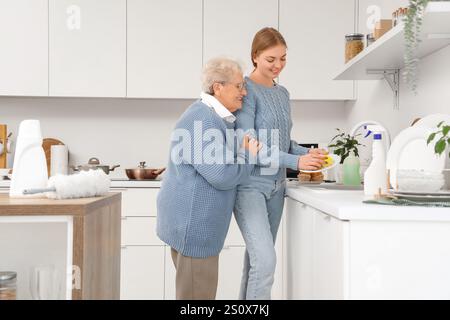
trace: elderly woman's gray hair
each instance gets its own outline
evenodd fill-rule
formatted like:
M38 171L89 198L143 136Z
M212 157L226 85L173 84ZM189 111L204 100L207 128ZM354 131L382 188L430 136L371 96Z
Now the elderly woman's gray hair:
M225 83L231 81L233 77L236 73L242 74L242 69L240 65L237 61L228 58L221 57L217 58L214 58L208 61L203 69L202 74L202 90L209 94L213 94L213 84L217 82L221 83Z

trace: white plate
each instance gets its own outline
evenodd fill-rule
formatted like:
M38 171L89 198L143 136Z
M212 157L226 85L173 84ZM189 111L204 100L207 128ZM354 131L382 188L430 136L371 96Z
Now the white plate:
M335 167L340 161L340 156L339 156L335 154L331 154L330 152L329 156L333 158L333 164L330 166L323 168L319 170L299 170L300 172L311 173L322 172L330 169Z
M442 202L446 202L450 201L450 194L448 195L435 195L427 194L421 195L405 194L396 192L392 192L391 194L396 197L401 199L405 199L415 201L430 201L435 202L439 201Z
M445 155L437 156L434 151L434 140L427 146L427 138L434 130L424 126L413 126L405 129L396 136L388 152L386 166L389 171L390 169L390 180L391 186L395 189L397 189L397 178L396 174L398 169L406 169L421 170L435 172L440 172L444 169L446 159Z
M437 130L437 126L440 122L445 121L446 124L450 124L450 115L448 114L432 114L427 116L426 116L417 121L415 125L413 126L423 126L431 128Z

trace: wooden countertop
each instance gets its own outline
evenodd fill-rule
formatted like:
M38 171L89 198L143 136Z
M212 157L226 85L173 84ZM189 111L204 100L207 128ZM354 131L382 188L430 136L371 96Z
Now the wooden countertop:
M121 193L109 193L107 196L100 197L73 199L56 200L44 198L10 198L8 194L0 194L0 216L21 215L86 215L97 209L117 201L121 201Z

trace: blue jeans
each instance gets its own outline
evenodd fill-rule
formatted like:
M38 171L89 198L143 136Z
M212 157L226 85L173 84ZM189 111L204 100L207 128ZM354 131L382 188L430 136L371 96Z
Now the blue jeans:
M259 177L251 177L251 184L239 186L234 211L235 217L246 244L246 249L239 299L243 299L252 300L256 299L267 300L271 298L271 291L274 280L274 276L276 263L275 241L283 210L285 190L285 180L277 181Z

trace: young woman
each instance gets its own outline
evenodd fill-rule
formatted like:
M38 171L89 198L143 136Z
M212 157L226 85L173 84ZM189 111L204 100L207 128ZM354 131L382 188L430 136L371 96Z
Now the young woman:
M249 182L239 185L234 210L235 217L246 243L246 251L239 299L270 299L276 263L276 257L274 244L282 213L284 204L286 168L312 170L322 167L326 151L318 149L308 149L300 146L289 138L292 125L288 90L274 81L286 66L286 55L287 47L284 38L275 28L264 28L256 33L253 40L251 52L251 57L254 68L253 72L246 79L247 94L244 98L242 109L236 112L236 129L241 129L245 133L257 138L263 147L258 155L258 161L250 177Z

